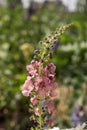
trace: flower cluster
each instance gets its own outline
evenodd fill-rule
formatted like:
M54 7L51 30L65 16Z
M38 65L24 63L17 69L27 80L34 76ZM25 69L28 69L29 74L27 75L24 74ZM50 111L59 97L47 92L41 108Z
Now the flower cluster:
M65 30L69 28L72 24L70 24L62 27L61 27L55 31L50 35L44 38L39 44L40 45L36 51L35 50L34 60L31 61L30 65L26 65L28 66L26 68L28 73L27 78L23 86L22 90L22 94L27 97L30 97L30 101L33 107L33 111L35 114L35 118L38 117L39 129L42 130L43 128L43 117L45 123L45 117L48 115L54 115L55 109L53 102L53 98L55 95L55 90L57 87L57 83L55 81L55 70L56 68L54 64L49 62L49 59L52 58L53 55L57 48L59 44L58 38L65 32ZM48 122L49 124L49 119ZM46 121L47 123L47 120Z
M55 70L56 68L54 64L53 63L49 63L44 67L43 68L43 63L39 61L33 60L32 60L30 65L27 65L26 70L27 68L28 73L27 78L23 86L22 93L25 96L29 96L31 97L30 100L33 106L37 106L38 102L39 104L39 100L41 97L42 101L46 99L47 101L46 106L47 104L48 111L50 114L54 112L54 106L52 100L52 99L55 95L55 90L57 87L57 83L55 81ZM39 115L39 108L36 108L35 110L35 114L38 115Z

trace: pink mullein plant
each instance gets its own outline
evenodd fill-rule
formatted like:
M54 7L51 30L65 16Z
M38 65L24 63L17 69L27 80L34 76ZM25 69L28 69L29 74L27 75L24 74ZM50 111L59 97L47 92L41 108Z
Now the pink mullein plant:
M35 50L35 54L33 59L30 64L26 67L28 73L27 78L22 88L22 92L23 96L30 97L30 106L33 112L38 123L37 128L36 126L31 128L31 130L42 130L44 129L44 125L48 125L46 124L49 123L51 118L49 120L48 116L50 115L53 116L55 112L55 107L53 101L53 99L55 95L55 91L58 85L57 84L55 81L55 74L56 66L52 63L50 63L50 59L53 55L58 45L58 39L60 35L64 33L65 30L71 26L71 24L64 26L58 29L50 35L42 40L39 44L40 46L38 50Z

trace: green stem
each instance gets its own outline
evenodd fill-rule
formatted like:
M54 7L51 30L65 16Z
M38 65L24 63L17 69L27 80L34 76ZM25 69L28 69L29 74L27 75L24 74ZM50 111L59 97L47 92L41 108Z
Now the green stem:
M39 106L40 114L39 118L40 130L42 130L43 121L42 116L42 108L41 101L42 103L42 98L40 96Z

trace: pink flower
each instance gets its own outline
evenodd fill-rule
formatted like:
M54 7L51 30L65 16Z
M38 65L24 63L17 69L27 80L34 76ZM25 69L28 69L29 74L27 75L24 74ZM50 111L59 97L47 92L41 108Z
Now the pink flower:
M55 109L53 101L49 100L51 101L48 101L47 105L49 114L51 114L55 112Z
M31 64L26 67L26 68L28 72L28 76L31 76L33 78L35 75L37 71L38 70L34 69L33 64L32 66Z
M47 91L47 87L50 81L49 80L47 77L42 77L44 76L40 77L39 76L37 77L36 78L35 84L36 92L37 90L39 95L44 97L46 95Z
M28 66L27 64L26 69L28 72L34 70L34 66L33 68L32 64L29 65Z
M56 82L54 82L54 81L50 83L50 90L53 91L58 87L56 86L58 86Z
M34 110L35 115L38 116L40 115L39 110L39 108L37 106Z
M27 76L27 80L31 80L33 78L31 76Z
M37 76L35 80L35 88L37 92L38 90L41 85L43 81L42 77L41 76Z
M33 69L38 69L39 66L40 68L41 62L39 61L32 60L31 63L31 65L35 68Z
M40 77L42 76L38 76L37 78L36 76L35 84L35 88L37 92L38 90L38 94L41 96L45 97L46 95L50 95L49 96L52 95L52 91L53 93L55 89L56 89L57 85L54 81L49 79L48 77L44 76ZM51 94L50 94L50 93L51 93Z
M55 70L56 68L54 64L52 63L48 63L45 68L40 68L42 69L41 71L43 72L42 75L39 75L39 70L42 63L39 61L32 60L30 65L27 66L27 68L28 74L27 79L24 84L22 93L23 93L24 96L29 96L29 95L33 90L37 92L38 94L39 95L43 97L43 98L47 96L51 97L49 98L53 97L55 89L56 89L57 85L55 81L55 77L54 79L55 74ZM37 102L37 98L34 96L35 97L31 98L31 101L34 106Z
M34 105L36 105L38 102L37 97L35 95L34 97L30 99L31 103Z
M45 91L50 93L52 91L53 92L57 87L57 83L52 80L51 80L47 77L45 77L43 78L45 86Z
M39 88L38 93L38 94L44 98L46 94L46 92L44 88Z
M33 60L32 60L30 65L27 65L26 68L28 72L28 75L32 77L32 78L37 75L38 75L39 68L41 64L41 62Z
M34 87L32 79L28 80L26 80L24 84L24 89L28 89L28 90L32 91Z
M26 80L24 84L22 90L23 88L22 93L24 96L29 96L29 95L32 91L34 88L33 82L30 78L30 80Z
M45 72L47 75L52 74L54 75L55 73L56 66L52 63L48 63L46 67L45 68Z
M36 74L37 70L36 69L34 70L29 71L28 75L32 77L33 78Z
M27 96L25 97L29 96L29 91L27 90L22 90L22 92L23 96Z
M50 84L50 81L48 77L44 76L43 75L43 79L45 86L46 86Z

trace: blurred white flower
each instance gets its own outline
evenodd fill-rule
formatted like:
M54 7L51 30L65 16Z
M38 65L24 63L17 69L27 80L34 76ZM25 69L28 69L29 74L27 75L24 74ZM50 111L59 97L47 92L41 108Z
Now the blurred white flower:
M84 122L81 126L80 123L77 127L73 128L63 129L58 128L60 127L54 127L51 129L43 129L46 130L87 130L87 129L84 128L87 126Z
M30 5L30 0L21 0L22 3L24 8L27 9Z
M59 127L53 127L52 129L48 129L51 130L60 130Z

